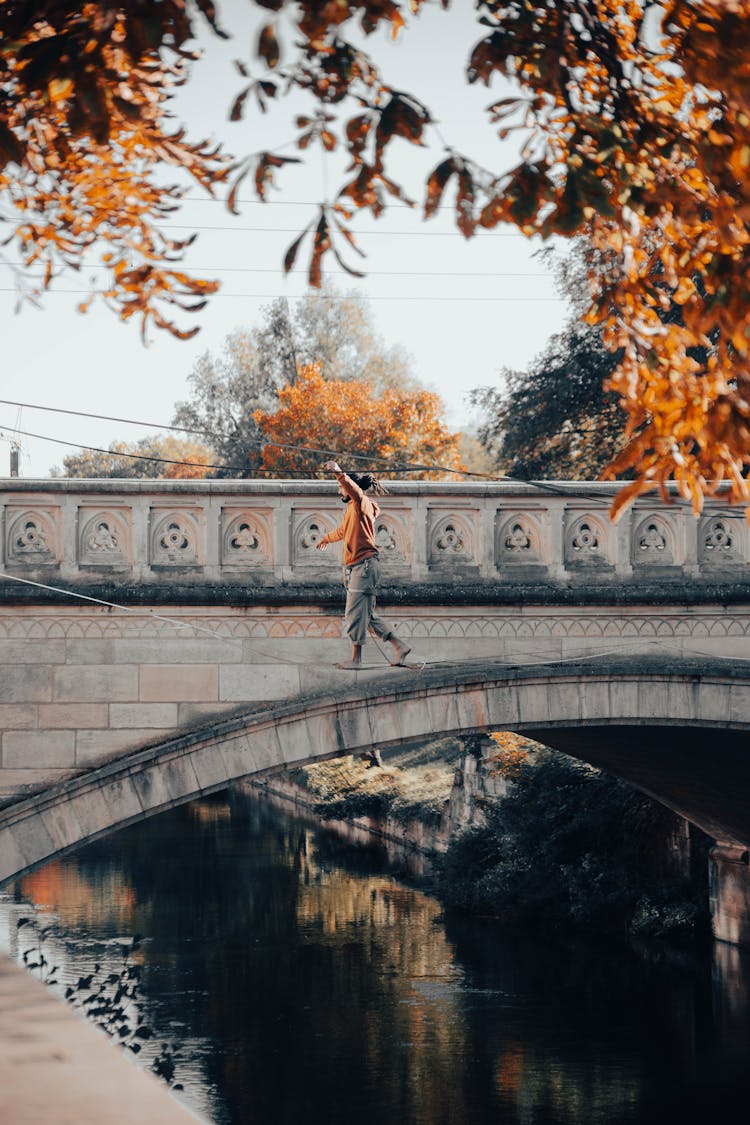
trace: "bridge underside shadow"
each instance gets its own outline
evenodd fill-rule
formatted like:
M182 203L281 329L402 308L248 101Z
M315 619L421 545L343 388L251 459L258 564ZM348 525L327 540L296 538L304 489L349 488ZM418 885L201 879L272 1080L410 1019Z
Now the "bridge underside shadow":
M736 730L686 726L587 725L553 729L526 728L523 732L528 737L603 770L631 784L689 820L715 839L730 839L750 846L750 733Z

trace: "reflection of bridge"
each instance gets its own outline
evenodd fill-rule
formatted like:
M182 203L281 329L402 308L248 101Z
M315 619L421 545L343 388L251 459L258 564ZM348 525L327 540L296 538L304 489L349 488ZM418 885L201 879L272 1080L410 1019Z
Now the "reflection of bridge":
M441 732L513 728L607 768L660 798L724 843L713 864L719 933L732 940L750 935L738 930L745 906L750 810L744 752L750 720L748 537L742 514L715 507L698 521L682 508L643 500L615 527L606 520L609 486L570 486L550 497L527 487L396 484L384 504L378 532L386 575L383 612L428 666L423 673L368 670L355 676L329 667L343 653L337 567L314 549L315 539L341 515L331 484L312 482L10 482L1 495L4 556L0 612L0 789L9 803L0 820L0 877L5 879L87 839L253 773L365 746L430 737ZM117 605L74 599L57 592L60 587Z

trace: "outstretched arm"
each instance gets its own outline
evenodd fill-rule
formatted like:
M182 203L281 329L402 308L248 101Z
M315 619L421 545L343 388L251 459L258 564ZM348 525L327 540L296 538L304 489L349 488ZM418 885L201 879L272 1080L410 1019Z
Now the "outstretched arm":
M350 498L356 501L360 502L364 499L365 495L361 488L342 470L336 461L327 461L323 467L327 470L334 472L337 478L339 485Z
M315 545L317 550L325 550L327 546L331 543L339 541L344 538L343 520L339 526L332 531L323 536ZM340 480L343 478L349 480L335 461L329 461L324 466L325 469L336 473Z

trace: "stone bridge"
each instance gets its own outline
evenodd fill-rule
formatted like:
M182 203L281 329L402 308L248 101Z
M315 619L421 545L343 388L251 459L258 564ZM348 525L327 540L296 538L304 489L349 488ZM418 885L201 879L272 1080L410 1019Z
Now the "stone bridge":
M368 645L363 673L341 673L330 666L348 650L341 638L342 589L333 550L315 552L315 542L342 514L331 482L9 481L0 490L0 740L0 878L6 879L91 837L223 786L235 778L365 746L422 739L445 732L516 729L609 769L655 795L721 840L734 882L743 887L750 834L746 756L750 706L750 543L743 513L715 503L697 520L684 505L644 497L613 526L607 514L616 486L394 483L376 527L385 572L380 609L427 667L422 672L386 670L384 655Z

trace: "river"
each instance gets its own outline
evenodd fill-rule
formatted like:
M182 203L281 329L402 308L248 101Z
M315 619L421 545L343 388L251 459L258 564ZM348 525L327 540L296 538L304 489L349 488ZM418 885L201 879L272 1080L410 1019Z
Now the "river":
M683 951L503 933L491 919L444 916L437 899L399 879L376 848L355 848L302 819L281 814L255 797L237 792L184 806L95 843L20 880L0 901L0 920L6 949L16 956L36 943L34 925L16 926L21 918L33 918L48 931L41 946L59 966L59 991L100 964L99 976L122 967L122 944L137 933L143 939L131 958L142 970L135 1022L152 1029L153 1038L139 1040L143 1065L164 1051L176 1051L175 1079L185 1088L177 1095L207 1120L222 1125L391 1125L629 1125L742 1121L750 1074L750 1005L746 988L750 967L745 956L727 948Z

